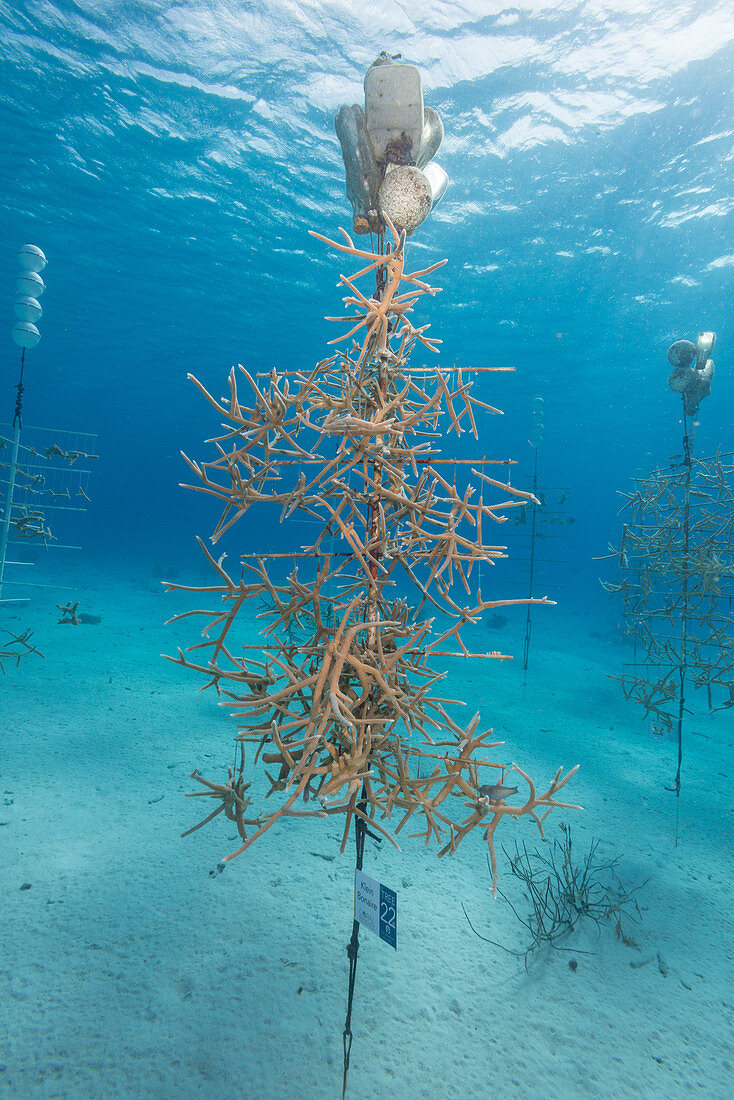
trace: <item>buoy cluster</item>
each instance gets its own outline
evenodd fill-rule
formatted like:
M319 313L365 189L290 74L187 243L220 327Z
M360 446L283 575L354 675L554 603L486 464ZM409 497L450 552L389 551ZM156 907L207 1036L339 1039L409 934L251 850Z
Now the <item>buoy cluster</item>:
M18 346L24 349L36 347L42 335L37 326L43 312L39 299L46 287L40 273L46 266L46 257L39 247L26 243L19 251L17 257L20 270L15 281L16 292L13 307L16 320L12 330L12 338Z

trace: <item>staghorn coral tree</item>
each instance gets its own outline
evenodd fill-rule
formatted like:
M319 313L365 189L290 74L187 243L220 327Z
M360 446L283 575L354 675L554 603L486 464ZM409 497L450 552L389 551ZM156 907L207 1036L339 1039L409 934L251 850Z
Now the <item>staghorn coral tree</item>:
M236 824L243 843L225 859L237 857L275 825L299 814L343 820L343 849L355 819L396 843L404 830L451 854L466 835L479 828L489 845L494 887L498 876L493 836L501 820L530 816L540 829L572 772L558 771L541 792L522 768L498 764L486 755L498 746L476 713L468 722L452 718L454 700L435 694L446 658L501 659L501 653L471 653L460 633L486 610L510 603L544 603L548 600L493 600L482 593L488 567L506 554L490 537L513 511L536 498L511 486L507 460L449 458L444 453L445 440L466 430L478 439L476 413L497 412L475 395L476 371L411 365L411 353L419 347L434 354L437 342L411 320L415 304L438 293L426 280L442 263L411 273L406 268L406 238L389 225L393 243L374 252L356 246L343 229L341 242L311 235L357 264L356 274L341 277L344 296L343 334L331 342L347 346L310 370L273 371L262 383L240 366L229 374L229 396L218 400L192 379L223 422L211 459L188 462L198 490L218 501L222 512L211 539L213 546L257 504L269 504L285 525L300 514L312 524L314 540L290 553L246 552L236 576L199 540L217 581L201 588L169 584L168 588L205 593L216 607L181 613L203 621L202 640L170 659L204 676L237 721L238 762L221 783L192 774L204 789L196 793L219 803L196 829L222 811ZM265 599L264 625L258 646L242 645L237 621ZM277 808L253 807L250 776L261 769ZM522 778L525 798L510 806L505 782L513 770ZM292 571L282 578L275 559L292 559Z
M734 466L731 454L718 453L702 460L693 456L691 440L686 432L683 458L634 480L620 513L626 516L619 547L610 546L610 555L622 573L621 579L602 581L603 588L620 596L627 634L635 641L634 661L627 663L619 679L626 699L639 704L654 736L675 741L678 747L677 766L673 786L678 811L683 757L683 735L688 687L703 689L710 712L730 709L734 703L734 648L731 607L734 594Z
M670 464L633 479L633 491L621 494L626 501L619 513L627 515L619 547L609 546L610 554L623 573L620 581L601 581L607 591L621 594L627 632L634 640L634 662L628 663L620 679L625 697L641 704L653 735L677 741L677 766L673 785L667 789L676 795L676 840L678 844L684 720L687 713L687 687L705 688L709 711L729 709L734 705L734 647L731 636L734 565L734 455L720 451L705 460L693 456L699 404L710 393L715 364L710 357L716 342L716 333L703 330L694 342L679 338L668 348L667 359L673 369L668 378L669 389L681 396L683 435L681 455L670 460Z

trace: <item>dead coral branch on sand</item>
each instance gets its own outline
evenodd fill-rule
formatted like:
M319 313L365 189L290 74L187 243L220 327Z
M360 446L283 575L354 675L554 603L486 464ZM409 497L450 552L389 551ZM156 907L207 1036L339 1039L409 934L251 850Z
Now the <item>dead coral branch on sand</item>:
M44 655L31 641L32 631L27 628L18 634L5 629L2 633L11 640L0 641L0 673L5 674L3 660L13 660L17 669L22 658L34 653L44 659Z
M457 701L432 694L446 673L431 666L434 658L502 659L500 652L471 653L460 633L487 609L528 600L491 600L482 595L482 570L505 556L505 547L485 541L487 531L506 521L508 512L535 498L510 484L510 461L445 459L441 447L444 437L467 430L477 439L476 410L497 411L475 396L472 370L410 366L410 354L418 344L435 353L437 341L409 319L416 302L438 292L424 280L442 264L407 273L405 236L393 232L393 247L375 253L357 247L342 229L343 243L312 235L362 264L356 274L340 278L348 314L335 318L348 328L336 341L350 346L307 371L271 372L264 385L241 366L229 373L228 396L218 399L192 379L223 422L212 459L200 463L186 457L197 490L220 502L221 512L211 541L214 545L255 505L275 505L282 521L299 511L317 532L312 542L291 554L245 553L239 579L199 540L217 580L210 586L167 585L170 589L207 593L217 608L182 612L202 622L202 640L171 659L205 676L239 724L240 769L221 785L194 776L237 824L243 844L226 859L239 855L283 817L306 814L343 818L342 849L356 817L397 845L396 837L409 822L414 836L441 844L440 854L453 852L464 837L479 825L488 843L496 883L495 830L502 819L531 816L541 831L544 818L559 802L558 793L576 769L562 777L560 769L543 794L515 764L530 793L519 807L482 796L479 789L506 769L484 756L496 746L491 731L479 732L479 714L467 724L456 723L447 709ZM247 744L270 785L267 795L284 799L277 809L248 818L242 769ZM243 647L237 619L246 606L264 608L261 644ZM356 281L374 273L376 293L361 292ZM283 578L277 560L290 558L294 568ZM506 468L503 481L486 472L497 464Z

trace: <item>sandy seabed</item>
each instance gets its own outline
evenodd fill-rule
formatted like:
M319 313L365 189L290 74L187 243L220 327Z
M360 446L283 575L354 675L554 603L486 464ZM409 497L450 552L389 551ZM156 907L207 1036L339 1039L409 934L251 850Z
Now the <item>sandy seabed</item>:
M148 571L89 572L76 592L52 589L26 609L2 611L0 629L32 628L44 660L32 655L0 679L0 885L3 901L0 958L0 1095L12 1097L278 1099L340 1098L349 934L352 922L354 851L339 854L339 822L301 819L280 824L220 874L219 859L236 845L236 832L223 818L182 841L180 834L212 808L206 800L184 800L194 767L218 781L232 759L233 722L191 676L158 656L196 639L193 625L162 626L182 600L164 593ZM363 930L357 977L348 1096L354 1100L513 1097L731 1097L734 1093L734 876L731 786L734 732L733 712L691 714L686 740L679 845L674 846L674 745L649 740L639 709L626 703L608 673L617 672L628 652L600 616L565 613L562 606L537 612L526 692L520 662L452 663L449 694L477 701L485 724L507 743L499 759L515 760L543 784L560 764L582 766L566 792L585 808L549 818L550 838L563 818L571 826L578 851L599 837L601 857L621 857L617 871L628 886L649 879L639 896L643 922L628 927L638 946L624 946L610 925L582 924L563 945L568 951L538 950L529 964L475 937L461 909L465 906L477 931L514 949L527 942L506 901L492 899L482 836L469 836L455 856L442 859L401 834L402 852L367 842L364 870L399 892L398 951ZM504 630L483 633L483 647L521 653L522 623L519 613ZM98 625L58 626L55 606L71 597L103 620ZM502 826L500 842L540 842L528 821ZM517 886L501 858L502 885L519 900Z

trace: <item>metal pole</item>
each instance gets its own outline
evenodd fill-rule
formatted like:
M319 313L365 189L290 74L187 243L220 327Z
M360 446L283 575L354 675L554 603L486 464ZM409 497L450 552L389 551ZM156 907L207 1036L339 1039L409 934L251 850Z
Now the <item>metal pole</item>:
M682 747L687 665L689 601L690 551L690 518L691 480L693 456L693 431L689 434L687 417L684 404L683 414L684 434L683 442L685 471L685 488L683 530L683 566L681 622L681 648L679 670L679 689L677 731L677 768L673 787L667 789L675 792L676 802L675 847L679 844L679 818L682 762L683 758Z

